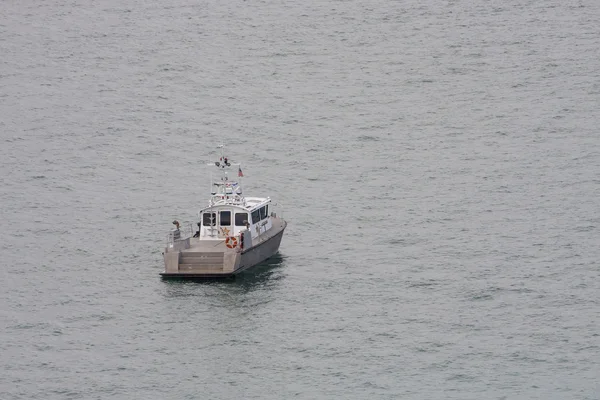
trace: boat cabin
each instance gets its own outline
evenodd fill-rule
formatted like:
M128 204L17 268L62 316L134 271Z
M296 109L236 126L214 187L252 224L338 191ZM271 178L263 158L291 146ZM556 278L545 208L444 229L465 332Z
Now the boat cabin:
M240 232L247 230L251 232L252 239L258 236L263 232L271 228L270 212L269 207L271 202L271 198L246 197L242 195L241 185L236 181L230 181L226 175L221 181L212 183L211 197L209 201L209 206L200 210L197 235L200 240L222 239L232 236L239 236Z
M270 198L246 198L244 203L240 204L224 201L220 204L212 205L204 209L199 212L199 240L221 239L230 236L238 236L242 230L250 230L253 238L257 237L261 233L271 228L271 223L269 211L269 207L271 202Z

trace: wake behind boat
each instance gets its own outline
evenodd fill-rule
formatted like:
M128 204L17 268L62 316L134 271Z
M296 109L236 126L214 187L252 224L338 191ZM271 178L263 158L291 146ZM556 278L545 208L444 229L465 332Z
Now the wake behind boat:
M244 176L240 164L233 164L222 151L220 159L211 165L219 170L220 180L211 182L211 196L207 206L198 212L197 230L192 230L192 225L182 229L178 221L174 221L175 227L168 235L164 256L165 271L161 274L163 278L224 278L233 276L266 260L277 253L287 222L271 211L272 203L270 197L244 197L240 178ZM231 172L237 166L237 179L232 179Z

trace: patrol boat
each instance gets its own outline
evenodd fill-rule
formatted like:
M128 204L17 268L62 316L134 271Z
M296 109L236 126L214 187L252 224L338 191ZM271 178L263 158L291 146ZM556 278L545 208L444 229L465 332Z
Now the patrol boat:
M173 221L174 227L167 236L167 244L163 254L165 269L160 275L164 278L229 278L266 260L277 253L287 222L271 210L273 204L270 197L245 197L242 190L241 179L243 175L240 164L233 163L224 154L222 145L220 160L208 165L218 168L220 177L217 181L211 178L211 195L207 206L198 212L198 223L182 226L177 220Z

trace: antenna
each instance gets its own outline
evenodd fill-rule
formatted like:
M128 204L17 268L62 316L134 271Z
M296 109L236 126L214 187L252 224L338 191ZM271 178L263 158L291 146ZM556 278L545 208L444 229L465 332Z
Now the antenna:
M240 163L232 163L230 159L226 155L223 144L217 146L217 149L221 149L218 161L206 164L209 166L215 166L220 172L220 180L215 181L211 172L211 201L219 203L223 202L227 203L232 202L235 204L240 203L245 204L245 200L242 187L241 180L243 176ZM232 166L238 166L237 176L233 173L231 173Z

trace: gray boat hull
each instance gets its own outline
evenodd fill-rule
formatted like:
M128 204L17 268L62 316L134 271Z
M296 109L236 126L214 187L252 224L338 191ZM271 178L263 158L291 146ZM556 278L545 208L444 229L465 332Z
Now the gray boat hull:
M277 253L282 239L285 228L285 225L281 230L262 242L246 250L242 251L241 256L239 267L235 270L235 274L248 269L265 261Z

